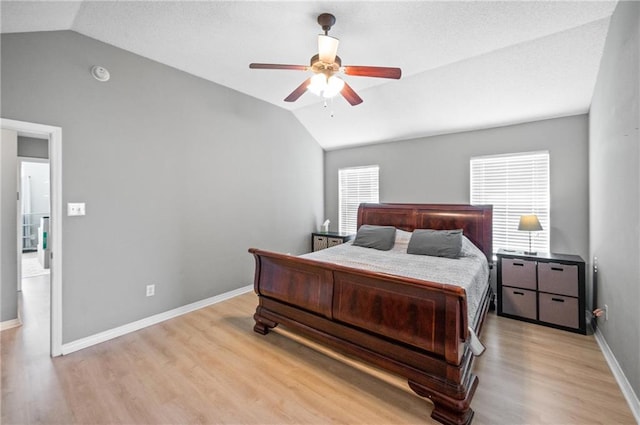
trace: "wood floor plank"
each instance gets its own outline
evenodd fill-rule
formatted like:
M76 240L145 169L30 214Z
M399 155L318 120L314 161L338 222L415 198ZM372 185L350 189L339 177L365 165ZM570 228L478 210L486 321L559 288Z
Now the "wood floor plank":
M430 402L415 395L402 379L343 356L284 329L277 329L265 337L253 332L253 313L258 299L252 292L66 356L52 359L47 356L48 327L42 323L49 311L36 313L37 306L29 304L24 326L3 331L1 335L2 399L2 424L293 424L343 423L356 424L398 424L435 423L429 418L432 408ZM487 347L484 355L476 359L475 370L481 381L471 406L476 412L473 424L634 424L634 419L593 337L569 333L499 317L490 312L481 338ZM31 290L26 287L24 297L28 298Z

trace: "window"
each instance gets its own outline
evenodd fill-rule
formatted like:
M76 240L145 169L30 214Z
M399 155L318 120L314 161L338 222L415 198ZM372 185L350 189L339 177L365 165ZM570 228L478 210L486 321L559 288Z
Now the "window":
M371 165L373 166L356 167L339 169L339 231L342 233L356 233L357 229L357 213L360 203L379 203L379 165Z
M532 251L549 252L549 231L550 227L549 208L549 153L545 151L527 153L474 157L470 161L471 204L493 204L493 247L494 253L500 248L529 251L529 238L531 234L531 247ZM535 232L518 231L520 215L536 214L544 230Z

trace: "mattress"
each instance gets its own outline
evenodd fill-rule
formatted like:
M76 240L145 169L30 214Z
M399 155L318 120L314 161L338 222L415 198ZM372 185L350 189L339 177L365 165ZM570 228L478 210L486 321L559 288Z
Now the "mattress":
M463 236L461 256L455 259L411 254L406 254L406 243L399 237L394 246L390 251L381 251L376 249L353 246L351 241L329 248L303 255L301 257L318 261L332 263L354 268L458 286L465 290L467 299L468 322L471 328L476 322L476 315L488 285L489 271L488 263L484 253Z

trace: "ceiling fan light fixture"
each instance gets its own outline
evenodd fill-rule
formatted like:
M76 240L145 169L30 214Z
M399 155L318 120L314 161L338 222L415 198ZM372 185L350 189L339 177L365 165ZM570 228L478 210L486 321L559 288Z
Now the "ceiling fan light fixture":
M310 80L309 86L307 88L310 92L318 96L321 96L327 85L327 80L325 74L315 74Z
M345 83L342 79L336 76L330 76L327 81L327 86L323 94L324 97L327 98L333 97L339 94L343 88Z
M326 35L318 35L318 45L319 59L323 62L329 64L333 64L336 56L339 43L339 39Z
M327 78L325 74L320 73L313 76L310 80L307 90L318 96L326 98L331 98L339 94L343 88L345 83L341 78L334 76Z

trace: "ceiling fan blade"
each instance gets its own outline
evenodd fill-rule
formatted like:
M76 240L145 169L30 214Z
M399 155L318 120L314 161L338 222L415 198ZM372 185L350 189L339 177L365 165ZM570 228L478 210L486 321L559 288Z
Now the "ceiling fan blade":
M338 39L327 35L318 35L318 47L319 57L320 61L330 64L334 63L336 58L339 41Z
M307 79L290 94L284 100L284 101L289 102L293 102L297 100L302 94L304 94L308 87L310 83L311 77Z
M310 69L310 66L300 65L296 65L276 64L256 63L252 63L248 66L252 69L267 69L290 70L298 70L305 71Z
M400 79L401 75L401 68L385 67L361 66L344 66L344 73L348 75L357 76L361 76L383 78Z
M343 89L341 91L342 96L353 106L355 106L363 102L363 101L355 91L345 82L344 85Z

